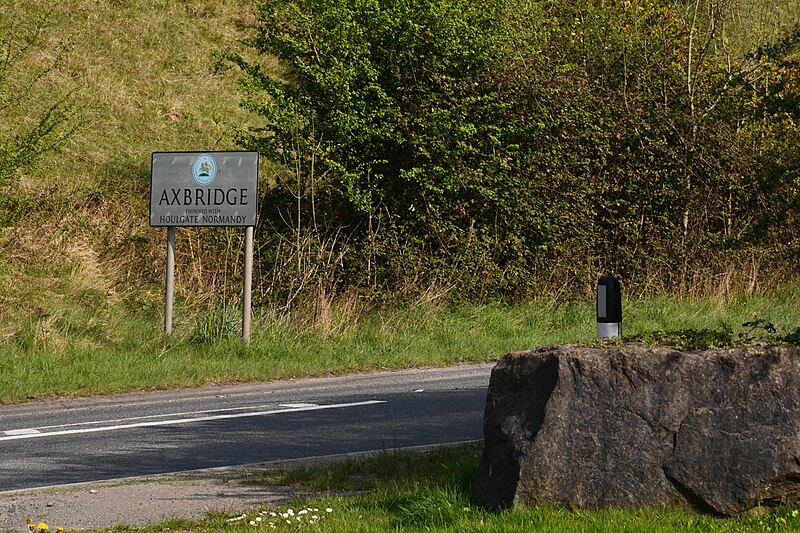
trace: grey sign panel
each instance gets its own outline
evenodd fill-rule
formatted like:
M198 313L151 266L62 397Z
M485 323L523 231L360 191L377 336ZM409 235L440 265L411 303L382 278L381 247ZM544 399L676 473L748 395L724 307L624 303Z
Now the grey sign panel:
M152 153L150 208L150 226L255 226L258 208L258 152L156 152Z

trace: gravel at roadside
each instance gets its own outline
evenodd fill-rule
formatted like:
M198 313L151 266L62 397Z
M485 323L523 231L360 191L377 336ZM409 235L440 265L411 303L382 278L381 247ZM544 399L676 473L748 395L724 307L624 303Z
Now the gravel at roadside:
M27 532L26 518L47 523L52 531L61 526L67 531L71 529L104 528L119 524L139 526L156 524L170 518L203 518L210 512L219 511L232 513L267 506L276 506L289 502L294 495L289 487L268 487L246 483L247 472L206 472L100 482L0 493L0 531Z

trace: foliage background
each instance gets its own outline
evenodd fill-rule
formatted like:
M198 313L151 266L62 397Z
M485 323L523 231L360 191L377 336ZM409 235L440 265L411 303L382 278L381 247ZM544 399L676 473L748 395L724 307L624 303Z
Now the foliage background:
M269 73L240 57L231 57L245 72L246 107L261 118L242 131L243 144L284 165L266 202L260 240L272 251L291 241L298 256L324 252L313 275L301 262L291 276L307 275L304 284L328 292L364 289L389 298L528 299L544 294L586 295L602 273L615 273L636 293L724 294L792 279L797 267L796 227L798 170L798 9L788 2L770 9L746 2L638 0L630 2L489 1L479 5L463 0L368 1L266 0L258 3L258 31L248 44L260 54L278 57L283 68ZM266 270L281 269L284 254L266 254Z
M354 315L372 304L563 300L590 297L599 274L616 273L630 296L665 294L729 296L772 289L797 276L798 94L798 5L792 1L692 0L469 2L465 0L347 1L73 0L56 4L35 0L10 0L0 19L4 59L0 89L0 163L3 167L0 188L0 335L10 340L33 331L39 340L78 333L90 344L113 341L122 318L160 313L164 236L146 224L151 151L259 149L264 156L260 189L265 192L257 235L255 302L262 315L296 313L327 324L335 305ZM195 229L178 231L178 308L214 317L234 314L240 286L242 237L237 230ZM218 310L224 300L235 308Z

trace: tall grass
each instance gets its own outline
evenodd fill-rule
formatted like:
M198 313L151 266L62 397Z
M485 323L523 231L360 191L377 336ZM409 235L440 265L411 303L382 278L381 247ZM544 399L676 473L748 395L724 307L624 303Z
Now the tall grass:
M177 305L173 336L164 337L161 310L156 306L139 308L135 314L124 303L91 305L98 300L105 301L106 295L90 293L85 308L67 302L53 311L31 312L27 319L8 332L0 345L0 403L65 394L80 395L136 390L200 386L207 383L231 383L390 369L495 361L507 353L547 344L590 343L596 340L594 301L540 303L512 306L497 304L464 304L444 308L429 304L401 308L359 309L350 301L332 301L322 317L310 303L306 313L291 314L258 309L253 325L252 342L248 345L239 340L240 315L237 307L210 307L204 311ZM734 341L750 331L744 324L757 319L773 324L779 331L794 332L800 325L800 286L788 286L767 295L743 297L727 301L716 298L682 299L667 297L624 302L623 330L626 336L690 330L725 330Z

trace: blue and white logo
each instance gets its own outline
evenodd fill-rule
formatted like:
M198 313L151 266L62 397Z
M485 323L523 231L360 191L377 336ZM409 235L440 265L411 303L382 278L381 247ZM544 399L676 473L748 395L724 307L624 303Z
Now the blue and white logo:
M212 156L205 154L198 156L193 165L192 172L194 180L201 186L208 186L213 182L216 176L218 167L216 161Z

